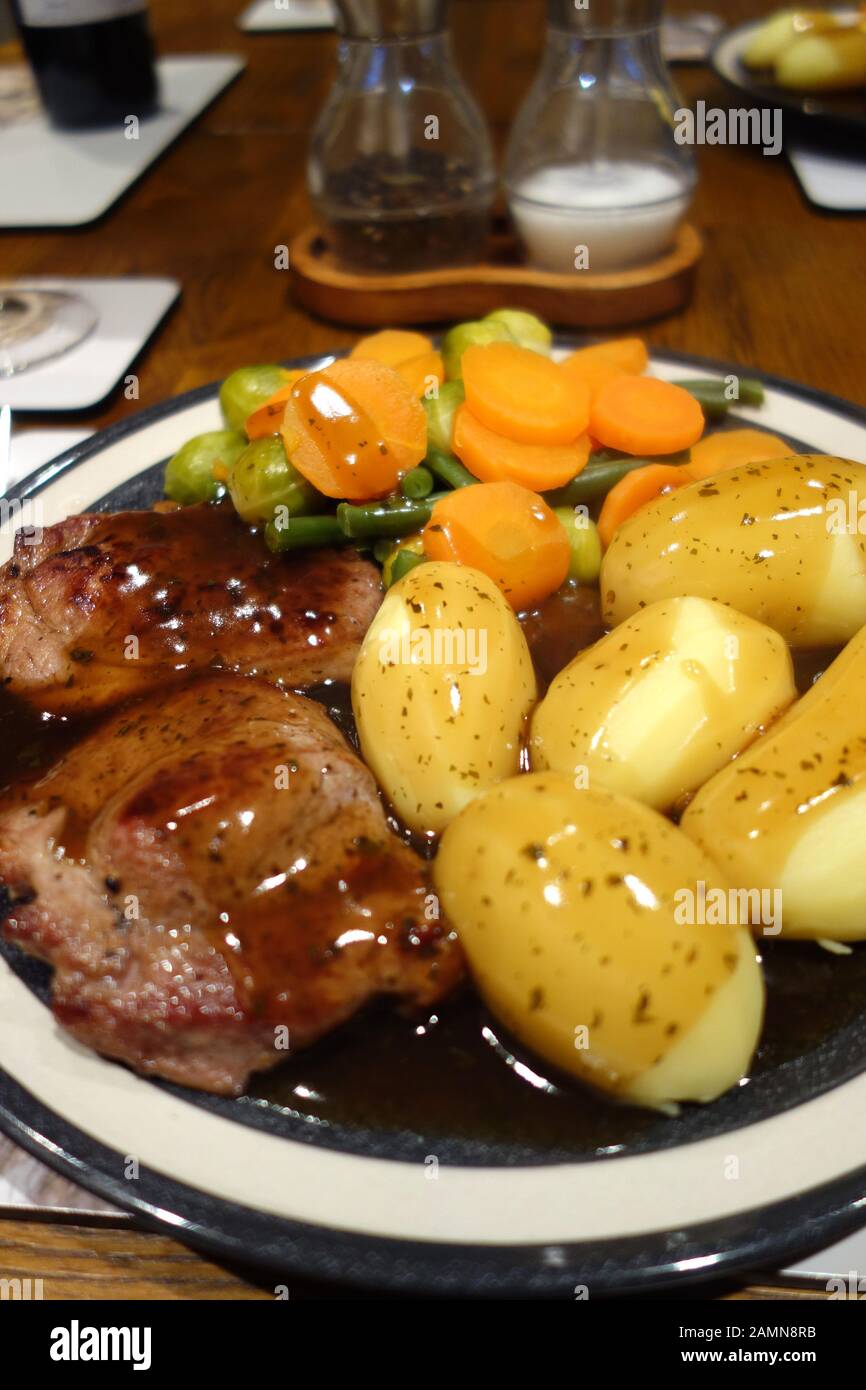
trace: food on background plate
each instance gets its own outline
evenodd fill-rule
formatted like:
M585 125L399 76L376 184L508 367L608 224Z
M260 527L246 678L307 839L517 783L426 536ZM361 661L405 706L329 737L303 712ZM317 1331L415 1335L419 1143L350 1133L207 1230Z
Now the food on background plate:
M318 703L246 677L208 676L125 707L81 741L45 775L7 798L0 812L0 875L10 897L5 936L54 966L52 998L56 1017L78 1040L147 1073L223 1094L240 1094L251 1071L272 1067L286 1058L279 1031L287 1028L292 1052L326 1034L379 993L416 1008L434 1005L462 976L461 955L452 934L425 914L429 885L425 863L389 830L373 779Z
M478 988L493 1012L523 1043L562 1070L624 1099L654 1107L685 1100L710 1101L737 1083L747 1071L759 1038L765 991L753 941L745 927L723 925L700 929L682 923L677 914L677 895L704 885L726 887L712 859L657 813L636 802L593 788L577 790L570 779L544 772L510 779L470 802L445 831L433 870L445 914L456 928Z
M845 941L866 939L866 740L863 733L862 702L866 670L866 630L860 630L815 684L767 733L738 759L722 768L698 793L683 817L682 829L712 855L733 884L749 887L767 881L780 891L784 908L780 930L784 936Z
M618 528L603 559L600 583L605 619L613 627L649 603L683 595L719 600L778 631L794 648L831 647L849 640L866 622L866 546L855 528L834 524L838 508L866 504L866 466L829 456L805 455L794 458L775 459L721 472L648 503Z
M781 87L802 93L819 93L849 90L866 85L866 15L862 10L853 17L815 9L786 9L768 18L753 34L742 55L743 65L756 72L766 72Z
M448 331L441 348L416 331L384 330L359 341L350 356L311 372L268 365L234 371L219 391L225 427L188 441L169 462L159 511L73 517L17 550L0 574L0 672L8 692L50 723L101 711L103 723L70 724L61 756L40 754L0 797L0 884L11 907L2 931L54 965L57 1016L83 1041L137 1068L205 1089L237 1093L250 1071L274 1065L273 1024L289 1026L293 1051L324 1035L380 993L408 1008L444 1010L463 976L460 934L481 993L501 1023L552 1068L628 1102L656 1107L717 1096L744 1076L758 1040L764 990L746 917L717 928L673 913L676 891L790 888L804 908L782 935L857 935L842 887L812 931L805 923L827 875L794 852L749 859L740 839L751 827L726 805L731 771L769 754L792 720L807 732L784 744L794 758L809 740L809 697L795 706L790 647L823 644L826 659L866 621L866 569L858 527L829 525L837 505L864 497L865 467L840 459L794 456L785 440L750 425L726 429L733 405L761 406L764 388L746 377L668 382L649 376L647 346L635 337L594 344L558 360L548 327L526 310L507 309ZM824 789L833 832L834 866L864 855L855 774ZM797 844L781 779L768 801L779 846ZM676 816L692 794L682 827L699 826L700 845L643 801ZM704 799L720 805L718 845L700 815ZM126 893L144 904L140 919L121 920Z
M722 604L690 596L657 602L642 609L578 655L556 678L532 715L530 750L533 769L554 771L627 796L664 811L675 807L748 746L797 696L789 647L776 632Z
M527 718L537 696L536 680L527 643L516 617L490 579L476 570L451 563L430 563L415 568L389 589L361 647L352 678L352 701L362 754L403 823L420 833L441 832L468 802L487 787L518 772Z

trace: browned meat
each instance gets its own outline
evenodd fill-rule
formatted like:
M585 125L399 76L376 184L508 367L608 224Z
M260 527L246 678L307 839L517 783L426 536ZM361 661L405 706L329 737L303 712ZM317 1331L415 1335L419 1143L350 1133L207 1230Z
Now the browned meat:
M112 715L37 781L10 792L0 813L0 882L11 902L3 933L53 965L55 1015L79 1040L138 1069L202 1089L230 1094L240 1092L250 1071L270 1067L286 1057L284 1033L293 1052L332 1029L377 994L391 994L411 1008L432 1005L454 985L463 971L457 942L431 915L425 863L389 830L372 777L317 703L251 679L207 675L130 705Z
M167 513L135 512L75 516L44 531L40 544L31 545L19 531L13 559L0 570L0 677L14 693L51 712L65 713L106 708L125 697L165 686L170 679L204 669L256 674L297 689L328 680L348 680L358 647L381 599L378 570L353 551L315 550L294 557L270 555L262 540L241 523L229 504L191 507Z

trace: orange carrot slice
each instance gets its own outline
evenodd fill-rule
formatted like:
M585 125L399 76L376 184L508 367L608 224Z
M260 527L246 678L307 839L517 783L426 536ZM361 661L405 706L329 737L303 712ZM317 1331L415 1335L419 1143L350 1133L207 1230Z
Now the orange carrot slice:
M395 369L416 396L422 398L431 386L437 383L441 385L445 380L445 370L442 356L437 351L429 351L408 359L398 364Z
M292 370L285 385L280 388L261 406L248 417L244 427L249 441L279 432L286 402L290 396L293 385L307 373L302 370Z
M519 443L542 445L568 445L587 431L590 407L590 389L584 382L573 380L552 360L515 344L497 342L481 346L471 346L463 354L462 367L466 401L475 417L490 429Z
M424 548L428 558L453 561L482 571L497 585L517 612L529 609L560 587L567 575L571 551L565 529L544 500L536 493L509 481L461 487L436 503L423 535Z
M360 501L386 496L396 488L402 475L425 458L427 443L427 418L423 406L395 370L372 359L343 359L296 382L285 405L281 431L289 460L325 496Z
M686 466L652 464L634 470L621 478L606 495L597 523L599 535L604 547L608 547L616 531L626 520L643 506L658 497L695 481Z
M591 375L601 365L617 368L621 374L632 375L640 375L646 371L649 361L648 349L644 341L636 336L611 340L579 349L562 361L561 366L578 377L585 371Z
M705 424L703 412L698 402L683 387L649 377L624 376L606 383L592 402L590 431L604 446L632 455L661 455L675 453L691 447L701 438Z
M464 403L456 412L452 445L453 451L475 477L484 482L511 481L536 491L560 487L574 478L587 463L590 452L589 435L583 434L573 445L547 446L518 443L490 430L478 420Z
M351 359L374 360L389 366L395 367L411 358L434 351L433 342L426 336L417 332L399 329L386 329L362 338L355 344L350 353Z
M750 464L794 455L791 446L777 436L755 429L746 428L727 431L719 431L702 439L692 448L688 465L689 472L694 479L703 479L719 472Z

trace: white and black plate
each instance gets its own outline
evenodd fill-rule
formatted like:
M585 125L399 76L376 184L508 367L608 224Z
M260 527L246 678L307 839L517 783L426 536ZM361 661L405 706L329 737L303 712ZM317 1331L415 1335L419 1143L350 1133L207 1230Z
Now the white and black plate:
M320 1044L240 1101L213 1098L141 1077L84 1049L57 1028L47 1007L48 970L5 945L0 954L0 1127L45 1162L145 1220L229 1258L268 1265L281 1272L411 1293L572 1296L580 1284L592 1294L631 1292L784 1263L841 1237L866 1219L866 946L841 959L807 944L773 944L769 947L770 1011L766 1041L750 1081L707 1107L687 1107L674 1119L613 1105L590 1095L567 1096L553 1122L508 1124L509 1085L521 1084L491 1049L488 1062L466 1073L455 1040L452 1072L437 1080L461 1096L458 1124L436 1107L425 1109L425 1079L406 1074L393 1024L383 1020L377 1091L392 1103L366 1116L361 1093L351 1115L330 1120L308 1102L335 1051L363 1048L363 1032ZM140 413L72 448L13 489L10 500L39 503L43 525L82 509L149 506L161 493L161 465L187 437L220 425L216 387L205 387ZM818 392L743 369L764 381L768 400L761 410L737 409L737 418L784 435L801 448L866 461L866 411ZM657 353L652 371L669 379L739 373L731 364ZM464 1000L461 1027L476 1004ZM314 367L328 358L288 364Z

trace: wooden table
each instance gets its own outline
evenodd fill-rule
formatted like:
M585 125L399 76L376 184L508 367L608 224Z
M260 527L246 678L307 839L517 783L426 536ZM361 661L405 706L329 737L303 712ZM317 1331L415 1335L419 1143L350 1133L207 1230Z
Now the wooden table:
M119 390L98 408L76 415L76 422L94 430L172 395L223 376L238 365L327 350L355 341L351 331L306 317L290 301L287 274L274 266L275 248L287 244L310 218L303 176L308 134L333 77L335 39L331 33L244 35L234 25L244 0L150 0L158 42L162 52L231 51L244 53L248 66L243 76L109 214L92 226L66 232L0 232L1 275L170 275L183 283L182 301L134 367L140 379L140 402L129 402ZM821 215L806 203L784 158L766 158L756 149L715 147L698 150L702 177L693 215L708 243L693 302L684 313L642 330L654 345L750 363L866 404L866 338L862 332L864 218ZM0 1274L43 1277L48 1298L273 1298L269 1276L229 1269L191 1253L167 1237L140 1232L121 1216L0 1220ZM458 57L486 111L500 145L538 62L543 32L543 0L454 0L453 15ZM14 1157L14 1176L47 1203L84 1209L98 1205L18 1152ZM739 105L704 66L676 70L683 98L724 107ZM765 0L704 0L703 7L735 22L776 7ZM806 1290L753 1288L712 1291L721 1297L804 1297ZM346 1297L340 1290L292 1286L292 1297ZM11 1171L10 1147L0 1150L0 1171ZM690 0L671 0L670 12L694 9ZM58 425L58 416L33 416L32 424ZM7 46L0 58L19 60Z

